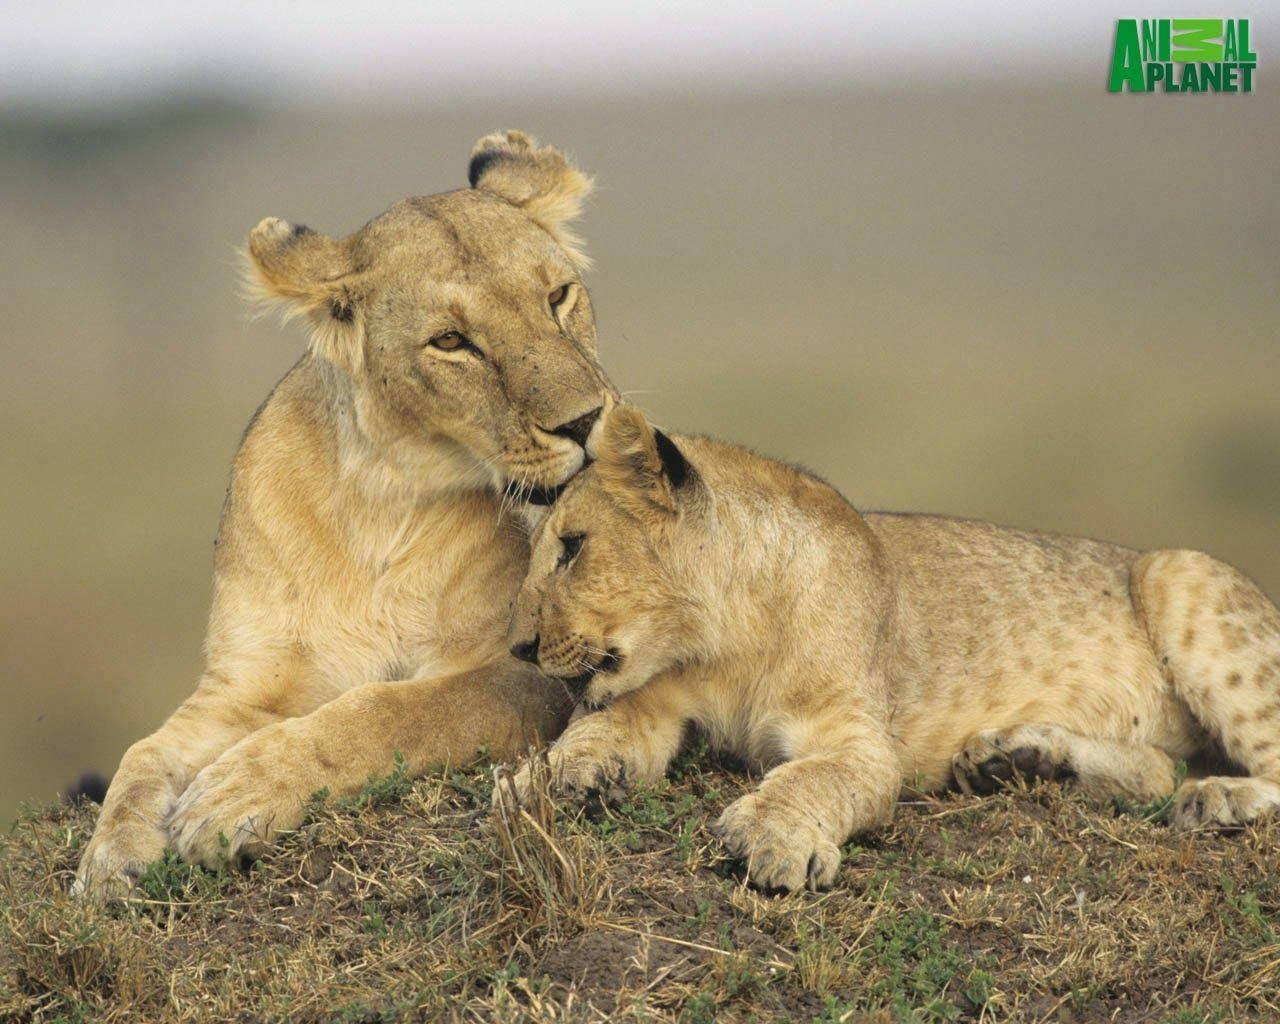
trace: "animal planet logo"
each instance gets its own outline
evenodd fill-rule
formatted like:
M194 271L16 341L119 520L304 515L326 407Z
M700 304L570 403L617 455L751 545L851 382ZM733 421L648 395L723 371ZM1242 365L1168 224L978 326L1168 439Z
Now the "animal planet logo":
M1108 91L1153 92L1159 87L1165 92L1251 92L1258 57L1250 48L1249 19L1129 19L1120 19L1117 23L1108 87Z

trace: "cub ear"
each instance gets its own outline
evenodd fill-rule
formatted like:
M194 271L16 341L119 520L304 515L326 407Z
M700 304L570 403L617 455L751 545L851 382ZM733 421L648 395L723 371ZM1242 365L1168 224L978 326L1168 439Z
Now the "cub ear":
M594 186L591 178L570 164L560 152L550 146L539 147L531 137L520 131L490 134L479 140L473 148L468 174L470 185L495 195L520 208L556 240L579 269L587 269L590 261L581 249L581 240L568 225L580 215L583 200Z
M358 313L361 298L348 249L343 242L279 218L265 218L250 233L246 256L245 290L253 302L282 305L285 319L306 315L313 325L311 351L356 373L362 362L363 345Z
M692 479L694 471L678 447L667 435L651 426L643 415L633 406L619 404L611 410L604 425L598 453L600 472L606 483L622 495L637 495L669 511L674 511L682 491Z
M654 427L653 436L657 452L660 459L663 473L673 489L679 489L684 485L691 471L690 465L673 441L663 432Z

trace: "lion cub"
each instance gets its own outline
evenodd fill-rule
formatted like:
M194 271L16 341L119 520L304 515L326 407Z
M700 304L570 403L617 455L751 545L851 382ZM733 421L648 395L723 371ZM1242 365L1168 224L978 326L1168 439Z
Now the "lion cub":
M890 819L903 779L938 790L953 780L966 791L989 792L1014 776L1071 779L1090 796L1149 800L1172 792L1176 759L1223 756L1248 774L1205 778L1181 786L1174 819L1179 826L1234 826L1280 808L1280 613L1247 577L1205 555L1189 551L1138 552L1109 544L932 516L857 512L829 485L793 468L721 442L656 433L635 408L617 406L603 427L597 462L574 480L535 533L530 570L517 599L511 649L602 710L578 717L549 751L553 775L566 790L615 796L629 780L661 778L689 722L703 727L714 744L770 767L758 788L727 808L712 828L759 886L787 890L831 884L847 837ZM528 765L512 779L518 796L528 793Z

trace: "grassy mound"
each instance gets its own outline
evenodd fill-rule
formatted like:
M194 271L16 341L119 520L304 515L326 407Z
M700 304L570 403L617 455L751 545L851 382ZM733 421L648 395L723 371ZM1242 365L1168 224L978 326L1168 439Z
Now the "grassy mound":
M490 817L491 772L483 765L411 781L398 770L349 801L316 801L307 823L252 868L206 872L169 861L150 870L130 904L95 909L70 900L65 891L92 824L92 809L65 804L26 812L0 846L0 1021L683 1021L1147 1021L1173 1023L1280 1019L1280 823L1228 836L1178 836L1162 825L1162 808L1090 808L1053 786L984 800L961 798L905 800L893 825L848 848L835 891L779 899L744 888L737 866L721 857L703 824L751 782L702 758L612 810L556 815L547 802L520 816Z

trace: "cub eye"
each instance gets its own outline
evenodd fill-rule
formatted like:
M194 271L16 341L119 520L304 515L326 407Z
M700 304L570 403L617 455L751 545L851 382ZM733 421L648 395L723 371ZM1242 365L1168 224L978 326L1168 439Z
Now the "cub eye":
M568 296L569 292L569 285L565 284L558 287L551 292L548 296L548 303L553 313L557 311L558 307L563 303Z
M562 551L557 563L557 569L566 567L578 555L586 535L579 533L564 535L559 538L562 545Z
M467 338L456 331L449 331L433 337L429 341L430 345L442 351L452 352L460 349L473 347Z

